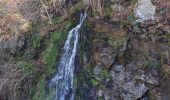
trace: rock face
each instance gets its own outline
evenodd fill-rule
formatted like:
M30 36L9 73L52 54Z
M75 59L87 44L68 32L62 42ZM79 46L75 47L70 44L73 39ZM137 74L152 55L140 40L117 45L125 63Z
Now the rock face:
M41 15L36 14L40 11L38 10L37 10L39 6L38 5L39 2L35 0L31 1L27 0L11 0L5 1L7 2L1 0L0 3L3 6L0 13L0 18L1 16L0 23L0 58L2 58L6 56L4 55L14 54L24 46L26 39L26 32L29 32L32 26L31 27L32 22L30 21L32 21L36 22L37 18ZM37 3L37 8L36 8L35 4L36 5ZM2 16L1 14L2 12Z
M110 47L102 47L107 44L102 43L98 43L94 46L96 46L95 49L96 49L94 55L94 59L96 63L96 64L105 66L110 67L113 62L116 55L116 53L114 53L112 48Z
M91 67L92 69L91 73L86 73L86 78L89 74L91 78L87 78L91 81L89 95L92 95L89 100L121 100L160 100L161 96L161 93L159 85L161 84L160 80L160 68L165 67L165 73L169 73L168 66L170 50L169 43L170 43L169 36L169 30L164 27L159 27L159 24L153 21L144 22L132 25L131 25L130 29L128 26L128 31L121 31L127 29L123 28L123 29L117 28L120 26L113 23L99 21L97 20L94 24L94 28L92 33L88 33L93 35L91 36L92 40L88 40L92 45L90 48L92 52L91 57L87 58L88 59L93 58ZM168 81L164 81L167 83L161 83L164 85L160 88L163 88L162 96L165 96L166 100L170 99L168 95L169 89L165 89L165 87L168 87L169 78ZM147 11L146 13L141 10L145 16L140 19L141 21L145 21L153 18L155 13ZM154 5L151 9L155 11ZM163 26L168 26L165 22ZM162 66L167 63L167 66ZM84 69L85 71L90 69Z
M86 5L93 3L95 12L92 12L88 9L89 16L87 17L87 21L81 35L79 50L75 64L78 66L75 70L75 84L77 87L78 91L76 91L77 100L170 100L170 47L170 18L168 10L164 9L170 7L165 5L161 6L162 1L167 1L169 4L168 0L83 0L85 6ZM25 33L29 33L32 22L34 22L38 19L38 24L43 23L43 19L39 19L42 15L47 20L41 7L39 0L0 0L0 73L0 100L25 100L26 96L25 93L22 88L21 91L23 94L23 99L14 98L17 91L12 90L13 85L24 76L24 67L33 63L25 63L25 60L18 61L19 56L22 60L25 57L32 60L29 61L37 63L35 63L38 68L35 72L39 76L45 76L45 72L41 70L46 70L40 53L43 48L32 48L28 42L30 42L30 38L26 37ZM72 4L82 0L58 0L65 2L69 1L68 5L73 6ZM134 13L138 18L139 23L133 23L136 18L132 15L131 11L134 11ZM48 32L44 27L43 33L63 30L61 29L52 29ZM54 8L50 9L51 4L47 9L49 13L53 13ZM24 84L20 87L25 87L28 83L27 78ZM137 1L135 9L131 1ZM68 21L64 21L65 23L58 28L65 27ZM157 21L147 21L150 20L154 20L156 10ZM101 11L102 18L99 17L98 10ZM72 15L68 19L73 19L78 20ZM4 10L1 8L2 4L5 4ZM104 1L100 6L101 2L96 3L96 1ZM75 14L77 15L79 10L75 10ZM33 81L38 81L37 78L33 78ZM4 1L10 1L6 5ZM103 12L107 13L106 17L103 13ZM161 14L164 18L161 20ZM41 92L41 89L35 89ZM17 57L17 61L13 60ZM152 4L158 5L156 7ZM17 56L18 51L20 54ZM48 35L46 39L49 39ZM10 97L12 94L14 97ZM42 41L43 43L47 41Z
M138 0L138 1L136 5L135 11L136 17L137 15L140 19L140 21L141 21L151 20L149 19L154 20L154 16L156 9L156 7L152 4L150 0Z

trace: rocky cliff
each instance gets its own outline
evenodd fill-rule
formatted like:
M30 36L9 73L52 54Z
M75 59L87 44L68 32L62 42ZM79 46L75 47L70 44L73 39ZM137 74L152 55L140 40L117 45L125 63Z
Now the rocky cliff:
M80 34L80 39L79 50L76 59L76 63L74 84L76 84L76 100L170 100L170 87L169 83L170 69L170 8L170 2L166 0L103 0L27 0L0 0L0 82L0 100L42 100L47 97L49 80L57 70L58 61L59 61L64 43L67 36L67 32L77 24L80 12L87 11L88 15Z

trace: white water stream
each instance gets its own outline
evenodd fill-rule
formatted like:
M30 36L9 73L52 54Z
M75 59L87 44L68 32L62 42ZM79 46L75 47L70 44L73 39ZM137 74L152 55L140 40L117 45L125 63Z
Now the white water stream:
M63 49L63 54L58 66L57 65L58 71L54 77L52 79L50 83L54 88L55 85L55 89L54 100L65 100L67 95L69 95L70 100L74 100L74 87L73 80L74 78L75 58L77 51L79 39L79 35L80 29L85 19L86 19L87 13L81 13L80 17L80 21L78 25L71 30L69 31L68 36Z

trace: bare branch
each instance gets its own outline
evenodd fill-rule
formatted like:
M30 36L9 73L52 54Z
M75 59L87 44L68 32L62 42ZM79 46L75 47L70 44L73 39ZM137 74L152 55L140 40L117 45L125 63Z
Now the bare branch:
M45 5L42 0L40 0L41 4L42 4L45 11L48 17L50 24L52 24L52 21L50 16Z

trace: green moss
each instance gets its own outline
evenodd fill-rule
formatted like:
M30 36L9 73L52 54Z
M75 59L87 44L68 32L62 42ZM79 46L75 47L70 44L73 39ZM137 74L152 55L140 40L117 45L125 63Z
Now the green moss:
M59 49L60 41L62 38L62 33L60 32L54 32L50 34L52 35L51 36L50 43L51 41L50 45L49 45L44 53L43 57L46 65L47 67L46 66L46 71L47 75L49 75L53 73L54 73L56 68L54 68L52 67L56 64L57 58L59 54Z
M93 86L96 86L100 84L100 83L101 82L96 79L93 78L90 80Z
M74 23L72 21L68 20L67 19L67 24L63 29L62 27L62 32L56 32L56 31L51 33L50 35L50 39L45 42L46 43L46 47L42 55L43 56L43 60L45 64L45 68L44 72L45 71L43 76L39 77L39 79L37 79L37 83L32 87L32 91L30 92L30 96L32 99L30 100L51 100L51 95L52 95L51 93L48 95L45 94L45 78L48 77L56 71L56 66L55 66L59 56L59 51L61 50L61 46L64 42L65 41L68 30L69 30L73 27ZM39 47L40 43L39 42L40 39L41 41L41 37L39 40L39 37L37 36L33 38L34 42L35 42L33 46L35 47ZM55 24L60 24L61 22L61 21L59 18L57 21L57 18ZM76 78L75 81L76 83Z
M108 43L114 48L115 48L119 47L123 45L123 43L127 41L127 38L123 37L124 38L109 38L109 39Z
M159 61L151 60L147 61L146 61L144 65L144 69L148 69L155 68L153 69L160 68L161 65Z
M31 100L49 100L44 98L46 98L45 89L45 80L43 79L41 79L37 84L34 90L32 90L32 93L35 93L31 95L33 95Z
M103 69L100 73L100 77L103 79L107 79L111 77L111 75L109 71L105 69Z
M73 21L69 20L67 20L67 25L66 25L64 29L63 27L63 32L53 32L52 31L50 40L47 44L47 47L43 54L43 59L46 65L46 70L47 76L55 72L56 68L57 67L54 67L56 63L59 56L59 52L61 48L61 43L65 43L64 42L67 36L67 33L74 25Z
M137 18L133 15L133 12L129 12L129 13L126 19L122 20L119 20L119 22L122 27L134 25L139 24L136 22Z
M110 17L112 14L111 4L110 3L112 2L106 2L104 5L105 16Z
M32 44L34 48L39 48L41 43L41 39L40 35L37 34L36 36L35 33L32 37Z
M97 100L103 100L103 97L101 96L97 98L99 99Z
M45 71L49 74L48 75L55 72L55 69L52 67L54 66L56 62L57 52L57 48L56 48L53 46L52 46L48 48L45 54L45 58L44 56L45 60L45 62L47 66L46 69L47 67L47 71Z

